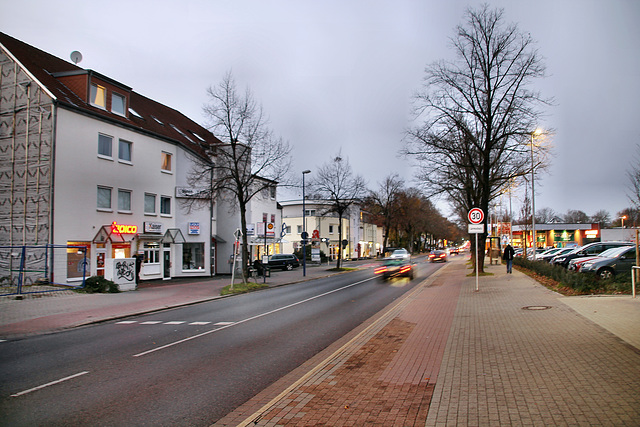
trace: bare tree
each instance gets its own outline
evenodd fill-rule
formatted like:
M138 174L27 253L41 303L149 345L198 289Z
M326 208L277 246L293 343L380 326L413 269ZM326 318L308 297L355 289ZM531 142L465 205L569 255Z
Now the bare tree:
M389 174L382 183L379 183L379 187L377 191L371 191L368 198L368 202L369 210L373 212L378 221L383 226L383 249L387 247L388 243L389 235L391 229L398 210L398 197L403 189L403 183L398 174Z
M584 212L580 210L568 210L566 214L565 214L563 218L565 223L590 223L591 221L590 217Z
M325 213L335 213L339 219L338 232L339 249L336 268L341 268L343 235L342 224L343 218L348 215L350 209L353 204L358 203L367 192L365 180L359 175L354 175L348 160L343 159L339 153L332 160L319 167L315 177L311 179L310 187L323 199L328 201L330 206Z
M243 278L245 282L248 274L249 250L247 235L247 206L253 197L265 191L272 191L278 183L284 179L290 167L290 147L288 143L274 136L261 107L256 101L248 87L243 94L238 93L232 74L228 72L219 84L208 89L209 102L203 107L208 123L208 127L224 144L209 149L210 159L198 159L188 178L189 185L200 189L206 183L205 188L200 191L200 199L188 199L192 202L207 200L213 201L225 200L233 210L239 210L242 235L242 258Z
M557 213L551 208L546 207L536 211L536 223L543 224L553 223L556 222L560 222L560 219Z
M420 123L408 132L407 155L416 156L422 168L421 179L431 194L446 194L460 211L467 212L475 206L487 212L491 201L497 197L514 177L520 176L546 165L541 160L547 146L531 147L531 135L542 114L538 108L550 102L528 87L533 80L544 76L545 68L530 36L518 30L517 26L503 24L503 10L493 10L486 4L478 10L469 9L466 15L467 23L457 27L457 36L451 41L458 61L452 62L441 61L427 67L424 90L414 97L416 120ZM537 161L531 162L530 151L535 147ZM484 247L485 233L479 235L480 247ZM482 271L484 256L480 254L478 267Z
M608 211L607 211L603 209L602 210L598 210L595 214L591 216L591 222L598 223L602 226L600 227L606 227L610 225L611 221L611 216Z
M633 206L636 210L640 210L640 143L636 147L636 154L632 162L630 170L629 169L627 173L630 181L628 197Z

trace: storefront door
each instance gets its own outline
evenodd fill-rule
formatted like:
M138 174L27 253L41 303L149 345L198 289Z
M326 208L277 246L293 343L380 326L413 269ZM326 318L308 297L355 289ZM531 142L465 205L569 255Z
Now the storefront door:
M99 276L104 276L105 274L106 249L102 248L98 248L100 249L96 249L96 275Z
M171 253L170 248L163 248L163 279L166 280L171 278Z

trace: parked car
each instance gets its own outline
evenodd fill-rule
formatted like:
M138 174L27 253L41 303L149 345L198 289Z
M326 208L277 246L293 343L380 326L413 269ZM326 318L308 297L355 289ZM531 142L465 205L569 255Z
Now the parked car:
M536 254L536 261L540 255L546 251L544 248L536 248L535 252ZM533 251L529 248L527 252L527 257L529 260L533 260Z
M446 252L442 250L434 250L430 252L429 257L430 262L446 262L447 258Z
M608 249L624 246L629 246L634 244L630 242L597 242L595 243L591 243L575 249L569 253L557 256L552 259L552 264L559 265L565 268L567 268L570 261L573 259L591 256L596 256Z
M602 253L599 257L586 261L579 270L583 273L589 273L594 274L604 279L611 278L620 273L630 273L636 261L636 246L626 247L626 246L608 250Z
M395 258L389 257L384 260L382 265L374 269L374 273L379 276L384 280L399 277L407 277L412 281L414 277L414 266L408 258Z
M541 254L536 259L541 261L550 262L553 257L563 255L561 254L566 254L574 250L575 248L573 247L569 248L563 247L565 248L554 248L547 251Z
M280 268L283 270L291 270L296 267L299 267L300 263L298 258L293 254L275 254L269 257L268 266L271 268Z

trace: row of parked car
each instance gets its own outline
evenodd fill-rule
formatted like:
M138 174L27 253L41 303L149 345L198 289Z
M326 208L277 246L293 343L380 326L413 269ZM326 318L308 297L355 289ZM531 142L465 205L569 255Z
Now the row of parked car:
M537 253L535 259L539 261L548 262L552 264L561 266L570 270L593 274L605 279L610 278L622 273L630 274L632 266L636 265L636 256L637 246L632 242L595 242L580 247L570 248L553 248Z

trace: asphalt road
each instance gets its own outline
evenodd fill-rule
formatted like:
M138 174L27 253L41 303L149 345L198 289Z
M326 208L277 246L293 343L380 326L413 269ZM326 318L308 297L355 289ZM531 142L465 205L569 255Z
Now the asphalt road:
M16 426L51 425L210 425L332 343L398 298L440 265L418 264L419 276L412 281L401 279L384 282L373 276L373 269L368 269L268 290L54 334L3 343L0 352L0 424Z

